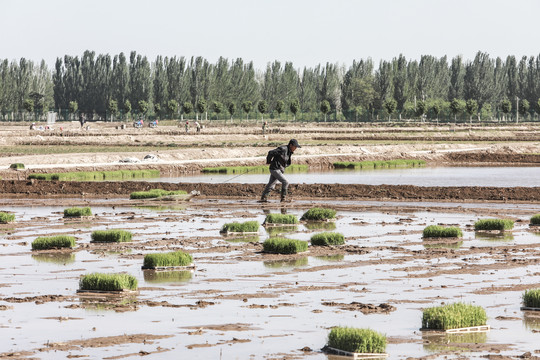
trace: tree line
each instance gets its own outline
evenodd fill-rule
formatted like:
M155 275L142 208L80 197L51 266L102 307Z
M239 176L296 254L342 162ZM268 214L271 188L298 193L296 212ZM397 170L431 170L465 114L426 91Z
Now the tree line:
M232 60L221 57L214 64L201 57L158 57L151 63L147 57L132 51L127 58L124 52L113 56L85 51L81 57L67 55L57 59L53 70L43 61L37 64L23 58L18 61L0 60L0 111L3 116L15 112L42 112L67 108L70 112L102 117L133 113L175 117L192 114L198 116L209 112L217 117L247 117L254 112L264 115L270 113L279 117L286 112L294 117L303 113L332 114L346 120L371 119L383 119L387 117L438 117L444 114L456 116L466 114L471 118L485 118L499 114L508 115L517 111L524 116L540 112L540 55L518 58L512 56L492 58L486 53L478 52L473 60L464 60L460 55L452 58L424 55L418 60L409 60L402 54L390 60L381 60L377 67L371 59L361 59L348 66L329 63L309 68L298 69L290 62L271 61L263 70L255 69L253 62L245 62L240 58Z

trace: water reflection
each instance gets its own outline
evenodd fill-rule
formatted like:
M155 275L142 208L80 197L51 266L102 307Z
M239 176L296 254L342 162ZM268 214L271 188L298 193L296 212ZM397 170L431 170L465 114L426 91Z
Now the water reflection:
M426 351L432 352L447 351L455 351L464 350L466 349L458 344L464 344L487 343L487 332L476 332L457 334L449 334L442 332L441 333L430 331L422 333L423 347Z
M475 239L479 240L492 241L505 241L505 242L514 240L514 235L510 232L500 232L496 233L484 232L475 232Z
M282 260L264 261L263 263L266 268L273 268L271 269L280 268L285 268L296 267L307 266L308 264L308 257L304 257L296 259Z
M69 252L46 252L44 253L36 253L32 254L32 258L38 262L51 263L63 265L71 264L75 262L75 253Z
M132 206L135 208L146 210L156 211L158 212L171 210L178 211L186 210L187 209L187 205L167 205L169 206L163 205L157 205L153 206L147 205L149 206Z
M335 230L336 226L335 222L308 222L303 225L308 229L311 230Z
M330 262L338 262L343 260L344 259L344 255L342 254L336 254L336 255L318 256L314 257L317 259Z
M180 282L187 282L191 280L193 275L192 271L164 271L146 270L143 271L144 275L144 281L150 283L159 283Z
M137 295L99 294L79 294L80 307L90 311L110 311L121 312L134 311L138 310L137 301Z
M251 236L240 236L230 237L226 237L223 239L229 242L259 242L259 237L258 235L255 235Z
M441 248L454 249L458 249L463 245L463 241L458 241L458 242L438 243L430 243L424 242L423 244L426 249L434 249Z
M524 325L527 330L540 330L540 312L536 311L524 311L523 316L524 314L523 323Z
M289 233L298 231L298 226L268 226L265 228L270 237L278 236L285 233Z

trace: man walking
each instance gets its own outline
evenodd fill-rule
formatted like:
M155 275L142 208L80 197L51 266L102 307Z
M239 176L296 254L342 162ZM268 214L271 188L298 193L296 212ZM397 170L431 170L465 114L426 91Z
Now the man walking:
M291 159L292 155L296 149L301 147L296 139L291 139L288 144L280 146L273 150L269 151L265 162L271 166L269 167L270 173L270 178L268 183L263 191L261 198L258 202L268 202L268 195L275 186L278 181L282 183L281 194L281 202L287 201L287 191L289 183L284 176L285 168L291 165Z

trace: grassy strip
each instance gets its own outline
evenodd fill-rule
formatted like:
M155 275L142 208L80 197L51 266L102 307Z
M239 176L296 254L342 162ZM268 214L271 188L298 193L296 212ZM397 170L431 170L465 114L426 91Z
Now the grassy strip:
M540 214L535 214L537 215L532 216L530 220L530 224L533 225L540 225Z
M91 242L130 242L132 239L132 233L128 231L124 230L117 230L113 229L111 230L99 230L92 232L91 237Z
M13 214L8 213L4 212L0 212L0 223L5 224L11 222L13 222L15 219L15 215Z
M72 207L74 208L70 208L64 209L64 217L75 217L92 216L91 208L89 207L80 208L76 207Z
M132 192L130 195L130 199L141 199L158 198L163 196L178 195L182 195L187 194L187 192L183 190L169 191L161 189L153 189L148 191L144 191Z
M462 237L463 235L461 229L457 227L444 227L436 225L431 225L426 227L423 231L423 238L444 238L448 237L452 238L457 237Z
M381 168L402 167L406 167L425 166L426 162L424 160L410 159L395 159L397 160L379 161L372 161L350 162L334 162L333 164L334 168L339 169L370 169Z
M269 169L268 165L264 165L260 166L243 166L221 167L208 167L201 170L202 173L209 173L230 174L253 173L269 173ZM306 172L309 170L309 166L304 164L293 164L287 167L287 172Z
M124 179L145 178L160 177L160 170L119 170L117 171L103 171L81 172L52 173L48 174L31 174L27 177L30 179L47 180L70 181L94 181L105 180Z
M268 253L287 254L292 254L300 252L306 251L308 247L308 243L305 241L283 238L275 237L266 240L263 244L263 251Z
M534 289L530 290L526 290L522 296L523 300L523 303L525 307L529 307L540 308L540 289Z
M324 233L315 234L312 236L310 240L312 245L319 246L339 245L343 245L345 242L343 234L332 232L322 232Z
M509 219L482 219L477 221L474 225L475 231L482 230L498 230L503 231L512 229L514 226L514 221Z
M307 211L302 215L301 220L319 221L331 219L335 219L336 213L336 211L332 209L326 208L320 208L314 207L316 208L312 208Z
M422 327L425 329L442 330L453 329L486 325L487 317L485 310L481 307L457 302L449 305L433 307L424 309L422 320Z
M256 221L248 221L246 222L240 223L236 222L224 224L221 230L222 233L231 232L258 232L259 228L259 223Z
M14 163L10 165L10 168L13 169L25 169L25 165L22 163Z
M42 250L60 248L71 248L75 247L76 241L75 237L71 236L61 235L56 236L46 237L39 237L34 240L31 245L32 250Z
M371 329L364 329L344 327L335 327L330 332L328 336L328 346L332 348L354 353L384 353L386 349L386 336Z
M95 273L85 275L80 279L79 286L79 290L88 290L111 291L118 291L126 289L129 290L136 290L138 284L137 280L134 276L126 274L113 274Z
M266 217L264 222L268 224L297 224L299 223L298 219L295 215L289 214L268 214Z
M187 266L191 264L193 260L191 255L187 253L180 251L174 251L176 252L146 254L144 258L143 267L147 268L151 268L165 266Z

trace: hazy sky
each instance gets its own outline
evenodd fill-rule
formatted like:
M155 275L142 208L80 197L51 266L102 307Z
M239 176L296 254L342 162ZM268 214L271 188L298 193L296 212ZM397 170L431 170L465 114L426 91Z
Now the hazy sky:
M214 63L221 55L230 60L239 57L254 62L257 69L264 69L267 63L275 60L292 61L296 68L309 67L328 62L350 65L354 59L389 60L402 53L409 59L419 59L420 55L449 56L463 55L464 59L472 59L478 50L489 53L492 57L512 55L540 55L540 0L262 0L4 0L0 0L0 59L18 60L22 57L36 61L44 59L52 69L55 59L66 54L80 56L86 50L114 55L134 50L154 61L156 56L202 56Z

